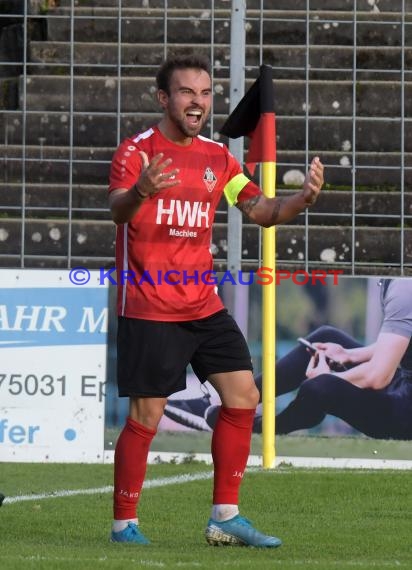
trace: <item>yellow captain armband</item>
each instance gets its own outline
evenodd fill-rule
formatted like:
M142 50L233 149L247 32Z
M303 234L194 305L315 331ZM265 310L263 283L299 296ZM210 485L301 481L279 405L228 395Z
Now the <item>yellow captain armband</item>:
M228 182L224 188L224 193L227 201L230 206L234 206L237 202L237 198L239 194L242 190L250 181L243 173L240 173L234 177Z

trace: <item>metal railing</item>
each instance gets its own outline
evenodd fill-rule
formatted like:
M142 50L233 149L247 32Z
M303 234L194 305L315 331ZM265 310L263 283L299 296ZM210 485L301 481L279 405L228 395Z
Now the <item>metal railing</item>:
M223 0L200 0L188 3L157 0L138 8L131 0L78 1L72 0L49 1L9 0L0 5L0 132L2 151L0 162L0 267L70 267L84 261L92 267L113 262L114 229L108 214L105 191L111 155L121 139L160 117L153 96L153 79L158 63L171 51L197 49L209 54L212 62L215 104L204 135L220 141L219 129L230 109L229 78L230 62L240 54L230 53L230 2ZM278 194L286 193L298 184L312 156L319 153L327 167L327 190L315 208L299 217L295 223L278 229L278 267L312 268L341 267L347 274L411 274L412 160L411 113L412 21L410 0L298 0L292 4L285 0L255 0L245 3L246 89L257 75L261 62L273 65L278 139ZM242 266L246 269L260 266L261 258L259 229L244 223L242 241ZM227 209L223 203L217 213L213 247L217 268L225 268L227 251Z

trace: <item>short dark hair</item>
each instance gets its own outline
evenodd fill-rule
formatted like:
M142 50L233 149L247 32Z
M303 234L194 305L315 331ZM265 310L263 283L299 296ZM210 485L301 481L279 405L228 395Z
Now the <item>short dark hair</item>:
M169 96L170 80L173 73L176 69L198 69L203 70L211 76L211 65L208 57L200 54L192 54L190 55L181 55L170 57L162 64L157 73L156 77L157 89L165 91Z

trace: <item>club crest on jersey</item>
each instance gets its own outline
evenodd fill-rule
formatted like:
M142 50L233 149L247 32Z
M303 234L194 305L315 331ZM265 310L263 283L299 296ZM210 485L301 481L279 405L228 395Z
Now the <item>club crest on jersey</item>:
M205 184L208 191L212 192L216 184L217 180L217 179L215 175L210 167L207 167L204 173L203 180Z

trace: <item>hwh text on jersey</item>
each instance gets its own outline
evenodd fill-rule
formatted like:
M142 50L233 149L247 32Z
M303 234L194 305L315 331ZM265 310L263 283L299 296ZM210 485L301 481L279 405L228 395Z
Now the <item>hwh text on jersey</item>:
M209 216L210 202L197 202L199 201L191 202L186 200L183 202L179 200L172 199L168 200L160 199L158 201L157 209L156 224L161 225L162 223L166 223L166 225L173 225L193 227L200 227L209 228Z

